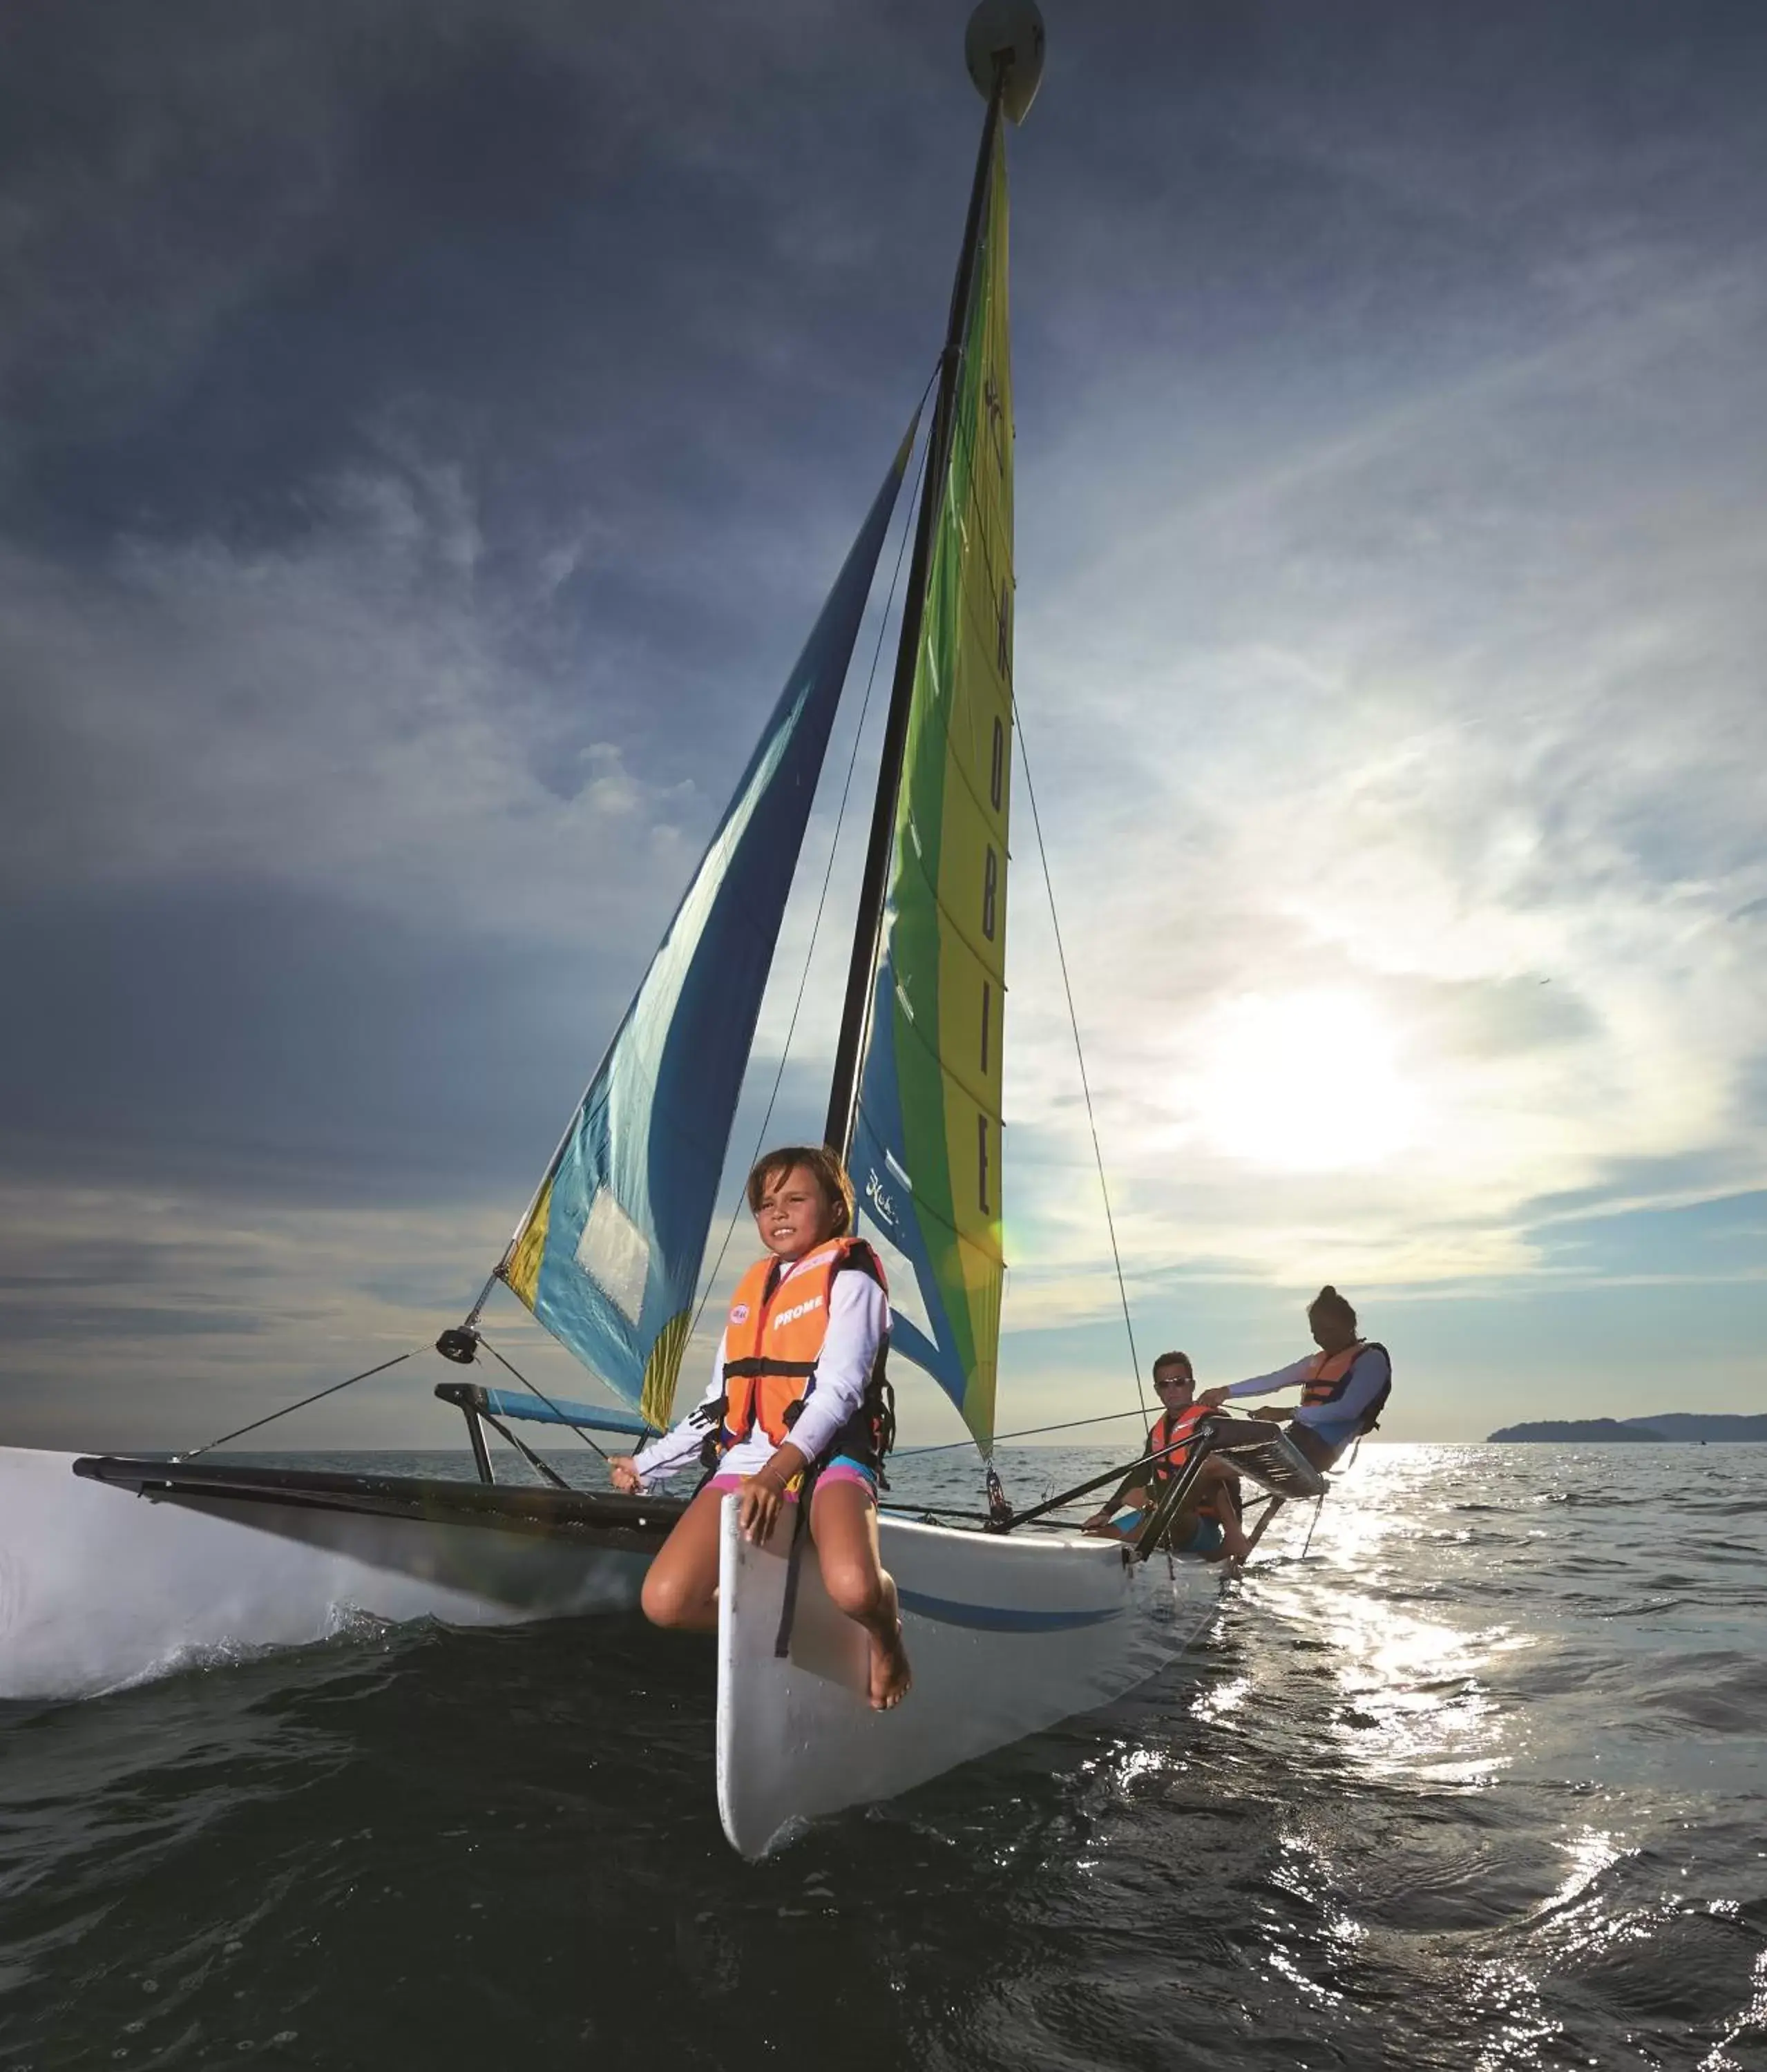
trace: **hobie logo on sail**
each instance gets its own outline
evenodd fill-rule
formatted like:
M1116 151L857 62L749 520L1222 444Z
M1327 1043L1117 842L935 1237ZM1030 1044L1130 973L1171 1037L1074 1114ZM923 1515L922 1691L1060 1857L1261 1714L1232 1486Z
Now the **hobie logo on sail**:
M896 1224L896 1215L890 1198L876 1170L874 1167L869 1172L866 1185L865 1194L867 1205L881 1222L893 1228Z

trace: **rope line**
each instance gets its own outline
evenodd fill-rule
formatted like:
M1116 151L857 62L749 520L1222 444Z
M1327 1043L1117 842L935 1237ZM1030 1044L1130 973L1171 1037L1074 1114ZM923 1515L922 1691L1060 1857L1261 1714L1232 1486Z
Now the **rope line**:
M1310 1550L1311 1543L1322 1511L1324 1496L1323 1491L1316 1502L1312 1518L1310 1522L1300 1557L1304 1561Z
M344 1380L331 1385L251 1423L193 1449L171 1456L175 1463L189 1461L241 1437L245 1436L301 1408L403 1363L425 1347L419 1346Z
M833 875L883 645L912 528L904 523L867 678L805 957L776 1075L749 1163L750 1170L761 1155L782 1083L804 1000ZM697 1330L746 1203L739 1196L727 1224L716 1256L706 1276L689 1334L690 1340ZM911 519L916 508L928 454L923 442L912 491L905 508ZM936 365L916 408L916 421L939 372Z
M566 1418L559 1405L524 1375L481 1331L479 1342L526 1389L533 1395L583 1440L606 1462L612 1457L585 1429Z
M996 1435L995 1443L999 1445L1030 1437L1146 1416L1143 1411L1126 1411L1070 1420ZM961 1440L931 1445L900 1449L895 1457L902 1460L974 1445L974 1438L967 1437Z
M1078 1022L1059 922L1046 848L1044 842L1020 711L1014 700L1015 730L1043 874L1098 1177L1113 1262L1141 1415L1144 1420L1148 1413L1129 1304Z
M544 1482L562 1491L569 1491L571 1486L539 1454L493 1413L487 1409L477 1413L484 1422L491 1425L507 1443L539 1474Z

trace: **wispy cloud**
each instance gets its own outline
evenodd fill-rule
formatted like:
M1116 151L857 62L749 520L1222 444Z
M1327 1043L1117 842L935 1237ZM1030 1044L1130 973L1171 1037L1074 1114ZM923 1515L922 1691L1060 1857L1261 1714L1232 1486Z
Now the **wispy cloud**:
M1184 1260L1295 1282L1305 1268L1382 1284L1514 1275L1538 1263L1536 1199L1574 1188L1631 1199L1640 1161L1678 1157L1677 1199L1757 1183L1767 1153L1753 1083L1767 1011L1744 913L1760 894L1767 722L1757 689L1767 536L1750 488L1762 466L1759 346L1767 311L1757 286L1732 274L1688 281L1671 270L1619 321L1590 322L1304 439L1272 469L1228 487L1188 483L1180 442L1142 421L1120 477L1135 523L1021 606L1021 689L1083 1000L1112 1000L1087 1032L1134 1264ZM1300 1128L1289 1161L1226 1157L1211 1134L1247 1041L1283 1013L1314 1025L1287 1066L1291 1083L1354 1131L1359 1071L1373 1062L1391 1084L1326 1182L1310 1176ZM1015 1111L1044 1118L1073 1071L1036 922L1021 811L1016 917ZM1086 1198L1083 1137L1041 1120L1020 1166L1041 1213L1024 1219L1033 1258L1071 1256L1085 1219L1049 1197ZM1036 1312L1109 1309L1096 1276L1050 1289Z
M682 822L706 821L709 804L682 783L645 784L628 770L617 742L558 743L551 687L509 659L497 606L475 594L473 524L455 481L446 474L422 484L402 476L352 477L331 486L315 531L295 546L241 550L208 537L171 545L126 541L107 570L75 574L13 552L0 561L6 674L32 689L8 763L0 864L13 882L39 887L256 878L323 890L401 914L597 946L658 911L655 880L678 881L697 846Z

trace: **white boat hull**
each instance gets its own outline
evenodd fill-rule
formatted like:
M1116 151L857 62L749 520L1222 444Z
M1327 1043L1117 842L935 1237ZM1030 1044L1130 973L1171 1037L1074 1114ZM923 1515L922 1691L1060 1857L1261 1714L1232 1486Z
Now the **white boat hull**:
M867 1700L867 1647L863 1631L835 1610L822 1589L813 1549L803 1552L787 1657L776 1655L789 1569L784 1532L765 1550L741 1538L734 1497L725 1501L722 1523L716 1774L721 1817L731 1844L752 1860L805 1820L896 1794L965 1762L1119 1696L1151 1675L1196 1636L1218 1603L1221 1570L1194 1562L1135 1564L1120 1544L1069 1533L1000 1536L949 1529L885 1515L879 1522L884 1561L899 1585L915 1683L907 1701L888 1714L871 1712Z

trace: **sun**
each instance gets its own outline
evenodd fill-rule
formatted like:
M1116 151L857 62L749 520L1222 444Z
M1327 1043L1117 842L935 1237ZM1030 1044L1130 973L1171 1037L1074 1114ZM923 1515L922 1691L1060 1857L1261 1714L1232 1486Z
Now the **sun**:
M1400 1069L1398 1042L1372 1002L1356 990L1321 989L1275 996L1250 993L1224 1003L1209 1016L1204 1031L1201 1071L1192 1096L1198 1129L1204 1141L1224 1157L1277 1170L1301 1172L1368 1168L1382 1164L1415 1139L1419 1122L1420 1101Z

